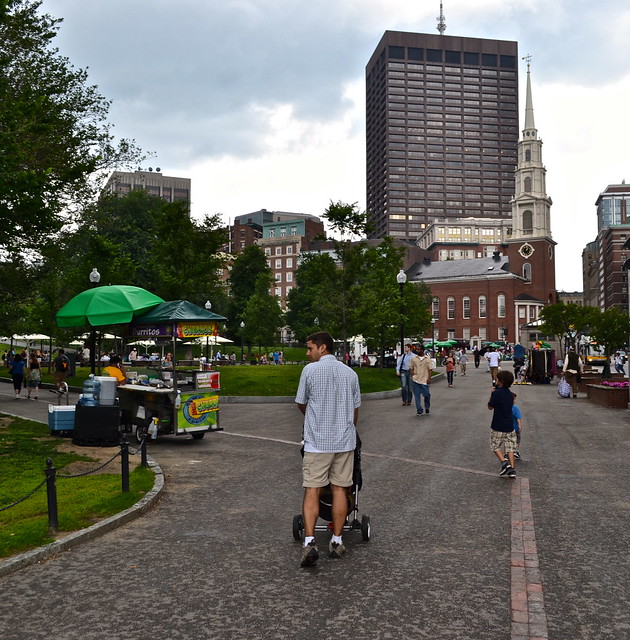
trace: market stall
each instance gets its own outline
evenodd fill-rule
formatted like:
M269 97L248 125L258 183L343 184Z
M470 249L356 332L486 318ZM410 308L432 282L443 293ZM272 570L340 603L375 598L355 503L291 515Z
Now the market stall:
M188 370L177 369L177 362L162 362L151 376L145 375L137 376L132 383L118 389L124 424L133 432L139 441L146 432L154 439L159 434L190 435L197 440L203 438L206 432L220 430L219 409L220 373L213 371ZM218 335L218 323L226 318L186 301L179 300L160 304L136 319L130 327L129 334L137 339L172 340L174 354L177 339L200 338Z

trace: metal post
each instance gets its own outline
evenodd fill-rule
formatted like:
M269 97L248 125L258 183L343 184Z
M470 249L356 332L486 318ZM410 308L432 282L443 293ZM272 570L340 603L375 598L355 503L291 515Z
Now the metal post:
M128 443L126 438L126 434L123 432L121 439L121 465L122 487L122 492L129 492L129 450Z
M141 459L141 465L144 469L148 466L147 453L147 439L146 432L143 438L140 445Z
M53 462L51 458L47 458L46 462L47 467L45 471L47 491L48 517L48 527L49 533L54 534L58 532L58 513L56 487L56 469L52 466Z

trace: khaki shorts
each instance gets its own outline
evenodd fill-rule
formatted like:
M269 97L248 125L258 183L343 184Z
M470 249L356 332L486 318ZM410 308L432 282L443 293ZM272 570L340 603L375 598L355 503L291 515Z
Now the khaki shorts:
M350 451L339 453L314 453L304 452L302 469L303 475L303 487L324 487L330 484L342 487L348 487L352 485L352 481L354 457L354 451Z
M491 430L491 451L501 450L505 453L514 452L517 448L517 439L515 431L509 432L500 432L502 431Z

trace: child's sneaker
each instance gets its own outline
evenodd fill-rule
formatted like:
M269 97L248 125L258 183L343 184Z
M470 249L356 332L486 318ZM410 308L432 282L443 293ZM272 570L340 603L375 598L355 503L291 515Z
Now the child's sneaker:
M346 550L344 545L341 543L333 542L331 541L329 545L329 558L338 559L344 554Z
M506 477L511 478L515 478L516 476L516 471L513 467L509 466L506 475Z
M502 476L507 474L508 470L512 468L507 460L502 463L501 469L499 475Z
M514 451L514 458L520 460L521 458L520 452L518 451Z

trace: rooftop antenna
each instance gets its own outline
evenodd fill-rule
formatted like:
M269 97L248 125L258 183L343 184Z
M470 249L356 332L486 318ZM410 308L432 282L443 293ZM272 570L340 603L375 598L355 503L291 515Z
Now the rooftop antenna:
M439 31L440 35L444 35L445 29L446 31L446 26L445 17L443 11L443 4L444 3L440 2L440 14L437 18L438 22L437 29Z

